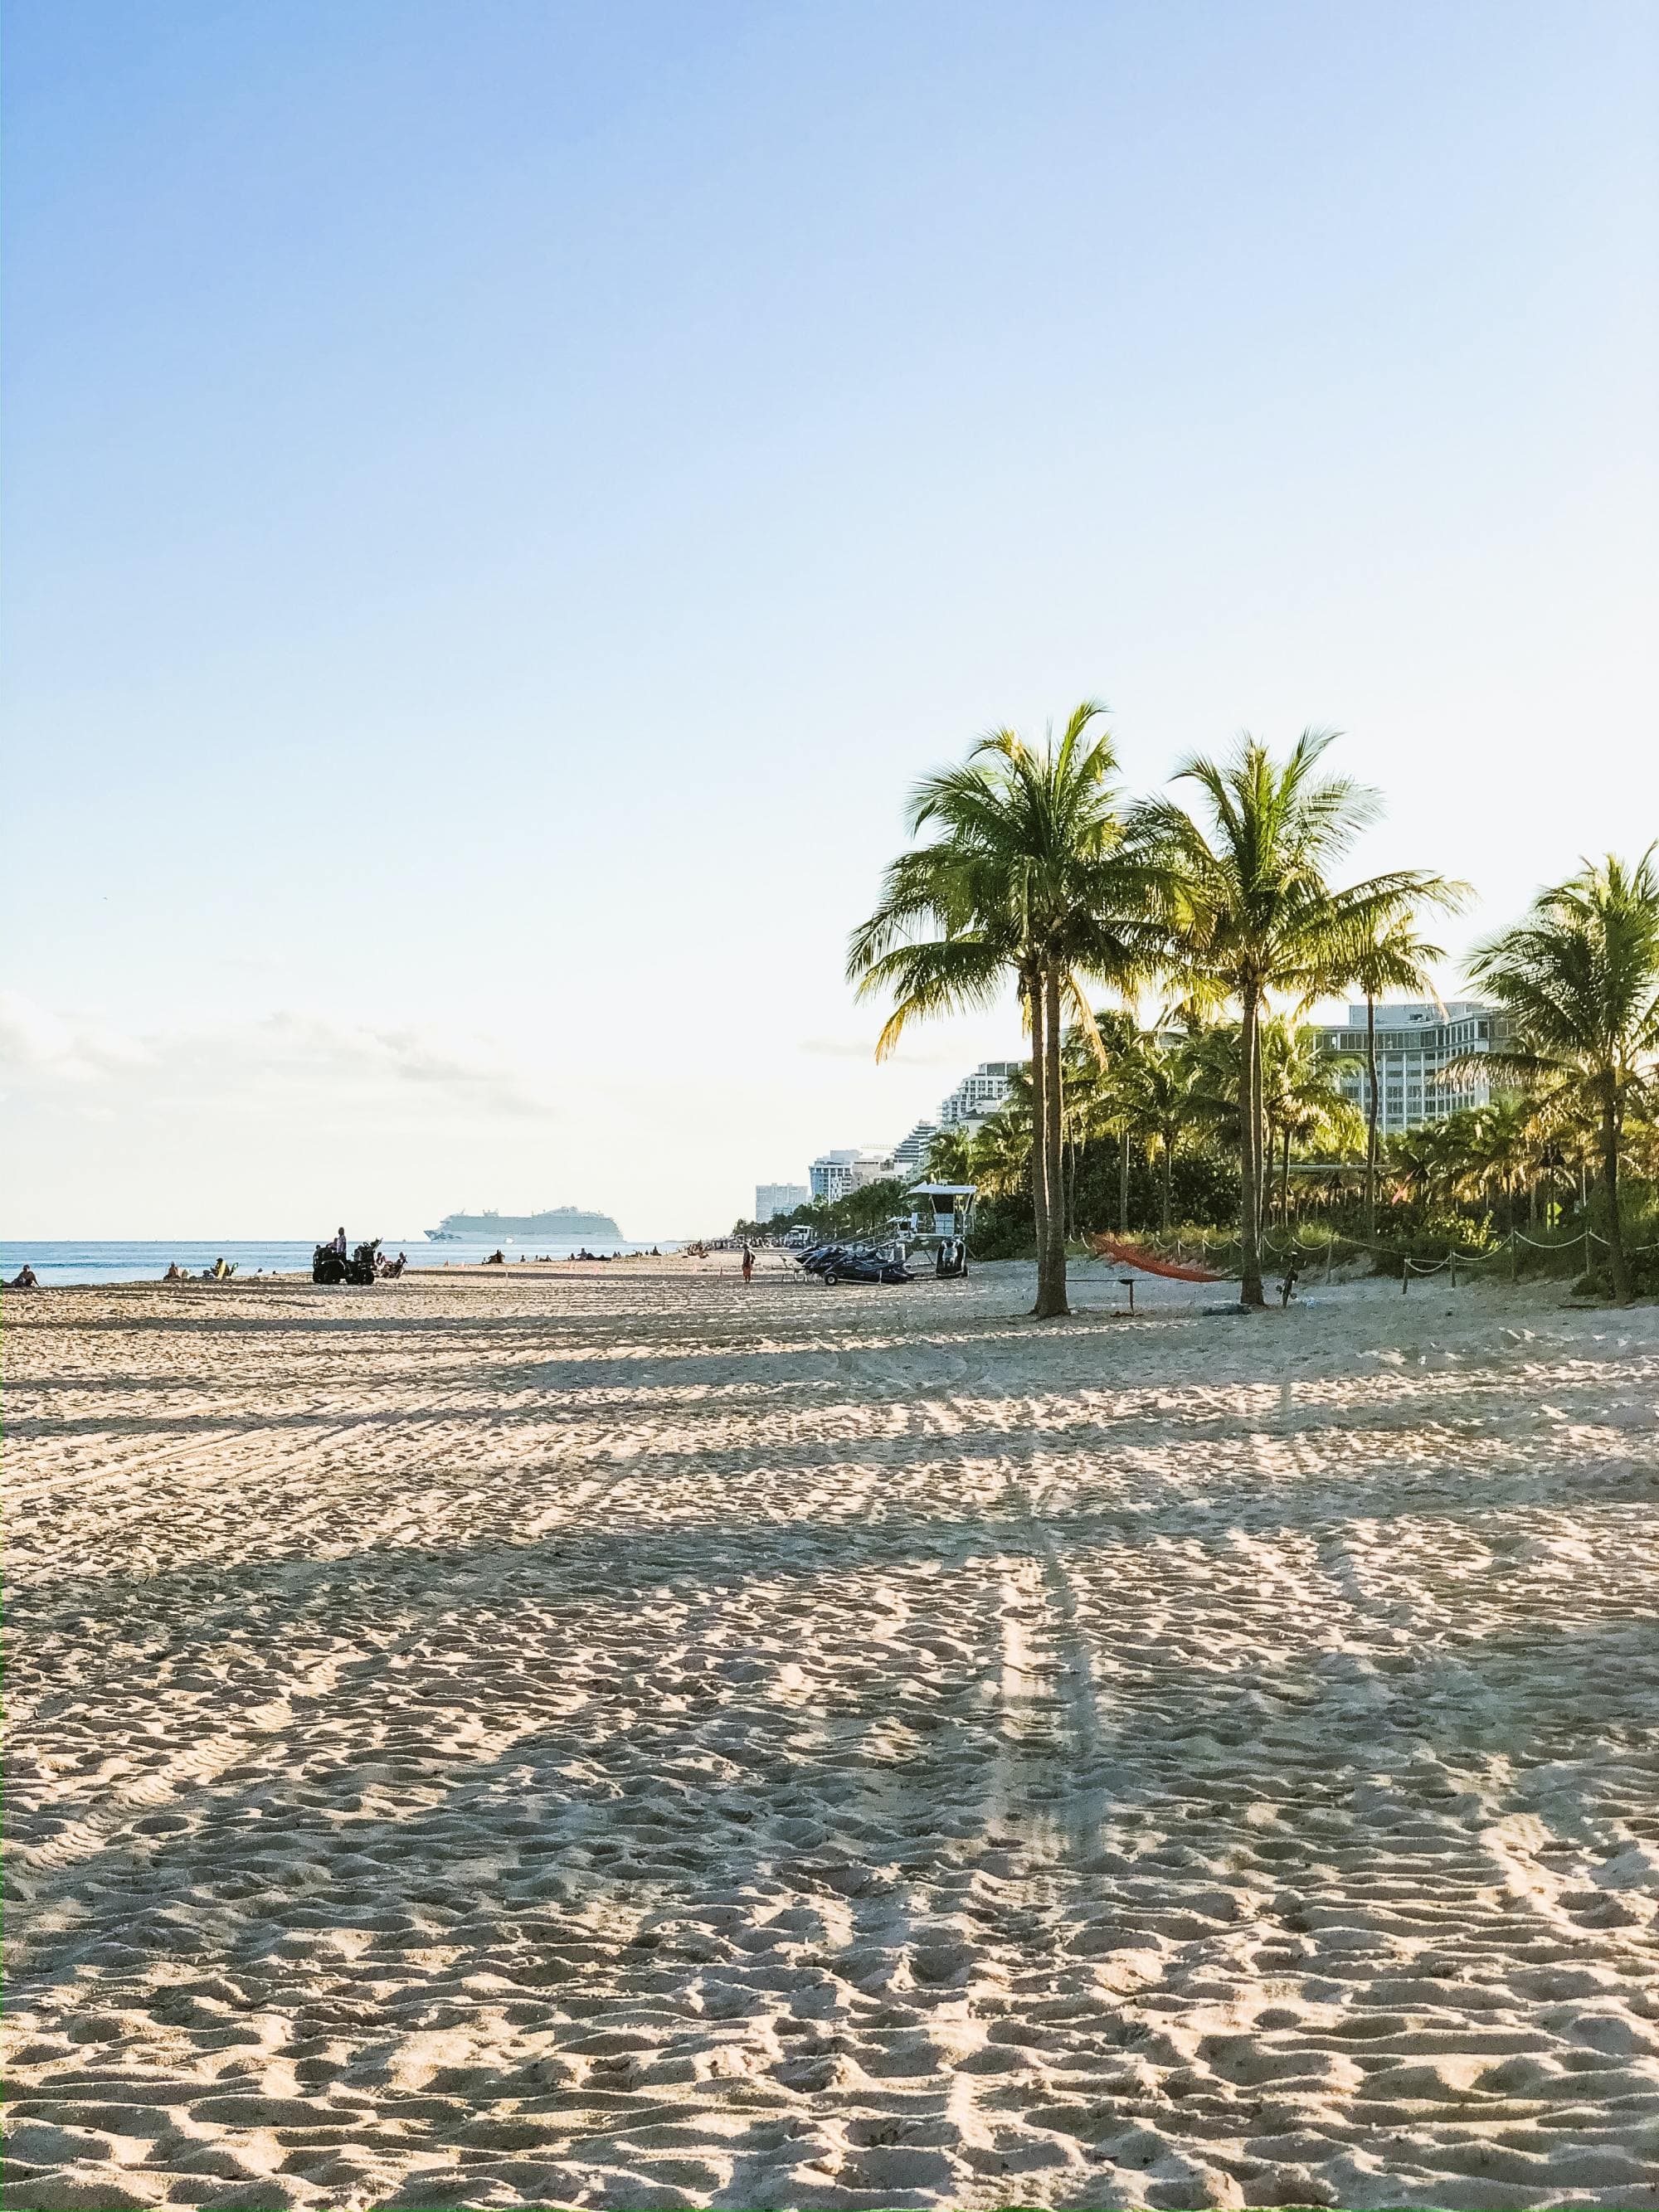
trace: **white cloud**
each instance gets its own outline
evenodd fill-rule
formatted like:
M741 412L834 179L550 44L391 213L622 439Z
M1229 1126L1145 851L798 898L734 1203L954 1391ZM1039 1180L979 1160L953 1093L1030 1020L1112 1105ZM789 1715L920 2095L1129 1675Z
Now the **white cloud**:
M240 1058L248 1070L264 1065L379 1087L412 1087L440 1098L447 1097L470 1110L513 1115L545 1115L550 1102L535 1095L522 1076L482 1039L471 1056L458 1055L452 1040L439 1041L415 1029L342 1025L309 1016L279 1012L243 1033L248 1044Z
M343 1024L284 1011L251 1023L204 1025L137 1036L66 1020L19 992L0 993L0 1056L11 1096L50 1097L70 1084L79 1087L119 1083L126 1110L171 1099L183 1090L197 1101L270 1090L320 1089L395 1097L401 1091L477 1116L545 1116L550 1105L483 1040L470 1055L458 1053L452 1039L438 1040L414 1029Z
M893 1065L923 1067L955 1066L963 1060L963 1048L959 1041L953 1042L947 1028L941 1027L927 1043L921 1042L916 1034L908 1034L891 1058ZM880 1030L878 1024L866 1034L854 1036L818 1036L800 1039L797 1048L809 1056L850 1060L874 1066L875 1042Z
M137 1040L88 1027L76 1027L20 992L0 991L0 1065L9 1081L25 1080L37 1073L46 1072L53 1084L93 1082L123 1073L145 1059L144 1047Z

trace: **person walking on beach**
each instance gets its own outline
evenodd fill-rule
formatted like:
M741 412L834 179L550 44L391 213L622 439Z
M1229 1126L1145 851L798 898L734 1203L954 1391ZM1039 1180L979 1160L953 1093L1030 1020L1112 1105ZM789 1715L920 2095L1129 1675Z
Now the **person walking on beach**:
M744 1281L746 1286L751 1282L755 1262L754 1255L751 1249L745 1243L742 1255L742 1273Z

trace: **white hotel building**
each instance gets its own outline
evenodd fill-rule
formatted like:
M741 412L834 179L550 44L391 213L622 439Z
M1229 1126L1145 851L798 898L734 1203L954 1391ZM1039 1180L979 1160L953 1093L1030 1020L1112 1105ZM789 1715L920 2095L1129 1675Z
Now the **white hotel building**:
M1426 1004L1378 1003L1375 1014L1380 1131L1389 1136L1491 1102L1492 1087L1483 1074L1466 1075L1455 1084L1440 1079L1446 1066L1468 1056L1490 1052L1502 1020L1492 1009L1474 1001L1450 1001L1443 1008ZM1340 1078L1340 1090L1364 1114L1368 1111L1369 1084L1366 1068L1366 1008L1363 1003L1348 1006L1346 1023L1321 1027L1323 1049L1355 1061Z
M839 1199L873 1182L893 1176L896 1171L895 1155L890 1151L867 1147L830 1151L810 1164L809 1175L812 1199L820 1200Z
M994 1113L1008 1096L1012 1079L1024 1064L1018 1061L983 1062L942 1102L939 1117L942 1127L951 1128L967 1125L970 1129Z
M791 1183L764 1183L757 1185L754 1221L763 1223L789 1212L808 1202L811 1194L807 1186Z

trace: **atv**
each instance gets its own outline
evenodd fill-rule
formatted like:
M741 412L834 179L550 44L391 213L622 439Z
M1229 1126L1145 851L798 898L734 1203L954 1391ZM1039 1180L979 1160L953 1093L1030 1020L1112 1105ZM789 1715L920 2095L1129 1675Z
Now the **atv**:
M377 1256L380 1239L359 1244L348 1260L331 1245L318 1244L313 1250L313 1284L322 1285L345 1284L361 1286L374 1285L377 1276Z

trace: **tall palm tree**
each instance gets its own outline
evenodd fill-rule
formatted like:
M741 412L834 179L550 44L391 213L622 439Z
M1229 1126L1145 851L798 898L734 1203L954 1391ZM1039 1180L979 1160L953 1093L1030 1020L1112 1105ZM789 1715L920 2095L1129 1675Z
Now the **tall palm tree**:
M1632 1288L1621 1219L1620 1179L1626 1117L1653 1106L1659 1057L1659 874L1653 846L1632 866L1611 854L1567 881L1539 892L1526 919L1482 945L1469 963L1469 976L1507 1015L1514 1033L1506 1048L1483 1057L1480 1066L1525 1088L1547 1109L1560 1107L1594 1124L1606 1205L1609 1267L1614 1298L1626 1303Z
M913 836L933 830L933 842L902 854L888 866L876 910L851 936L848 969L861 996L890 992L897 1000L876 1045L878 1059L890 1052L910 1022L935 1013L990 1005L1012 975L1030 1032L1032 1103L1037 1134L1032 1182L1038 1258L1037 1316L1050 1317L1067 1312L1063 1181L1062 1009L1069 1006L1087 1030L1093 1024L1083 977L1128 988L1141 965L1149 936L1141 872L1123 850L1115 751L1109 736L1091 731L1103 708L1086 701L1074 711L1061 737L1037 750L1006 728L981 738L962 765L926 776L911 795L908 817Z
M1358 938L1352 970L1343 981L1364 993L1366 1012L1365 1061L1367 1090L1364 1201L1367 1237L1375 1237L1380 1104L1376 1040L1376 1001L1389 990L1434 992L1433 969L1445 956L1443 949L1425 940L1418 933L1409 909L1389 920L1380 917ZM1468 898L1468 886L1449 879L1430 878L1422 888L1421 902L1454 911Z
M1411 910L1433 881L1424 871L1395 871L1335 891L1328 872L1379 806L1375 794L1346 778L1318 778L1316 765L1335 732L1308 730L1281 763L1248 735L1225 765L1196 757L1179 770L1176 780L1194 782L1202 794L1208 828L1172 799L1146 802L1133 817L1135 842L1156 871L1172 968L1195 1006L1237 1003L1241 1015L1241 1224L1243 1304L1264 1306L1261 1248L1261 1197L1264 1173L1260 1023L1273 998L1296 1013L1352 972L1358 945Z

